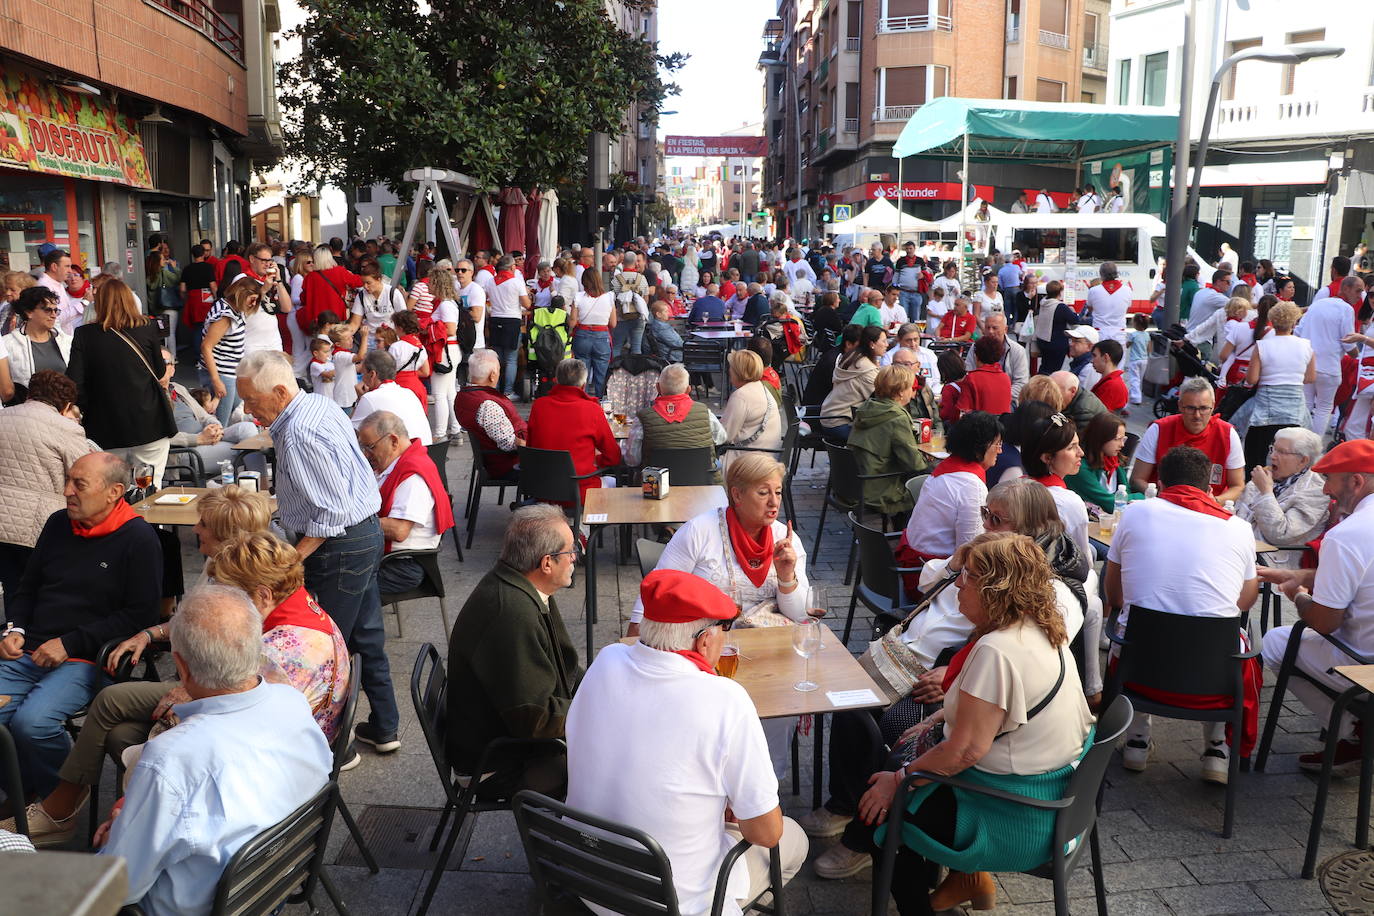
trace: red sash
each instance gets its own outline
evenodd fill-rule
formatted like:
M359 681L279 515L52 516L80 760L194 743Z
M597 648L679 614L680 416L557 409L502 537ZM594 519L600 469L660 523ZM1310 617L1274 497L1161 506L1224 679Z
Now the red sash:
M691 662L700 670L713 676L717 675L715 668L708 663L705 657L693 650L672 650L674 654L678 654Z
M669 423L679 423L685 421L689 414L694 402L689 394L683 393L676 395L662 395L655 399L651 406L655 413Z
M986 484L986 470L981 463L970 461L951 455L940 462L932 472L932 477L939 476L949 473L965 472L973 474Z
M75 536L83 538L98 538L111 534L128 522L139 517L129 504L122 499L116 502L104 519L90 527L81 527L75 521L71 522L72 531Z
M1159 497L1173 504L1198 513L1225 520L1231 517L1210 495L1194 487L1186 485L1176 485L1165 488L1159 493Z
M434 499L435 525L436 533L441 535L454 526L454 521L450 499L439 476L437 468L429 458L426 447L417 439L412 439L410 447L398 458L392 470L380 487L381 506L379 513L380 517L388 517L396 490L405 479L417 474L421 476ZM389 553L394 545L388 539L383 550Z
M284 600L266 616L263 622L262 628L264 633L278 626L295 626L318 631L330 635L333 630L332 620L311 597L303 585Z

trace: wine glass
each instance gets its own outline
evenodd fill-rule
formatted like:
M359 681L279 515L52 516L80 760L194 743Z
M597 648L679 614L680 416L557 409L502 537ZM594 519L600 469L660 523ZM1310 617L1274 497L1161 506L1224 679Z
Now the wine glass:
M134 481L136 489L134 494L135 502L140 501L149 495L153 479L154 470L151 464L144 463L134 464Z
M806 607L810 618L819 622L823 614L828 612L827 596L823 585L814 584L808 587L807 603ZM818 646L818 650L824 650L824 643L822 640Z
M804 659L803 680L793 685L796 691L807 692L817 689L818 685L809 678L810 659L819 649L821 642L820 623L814 618L809 617L793 626L792 640L794 651Z

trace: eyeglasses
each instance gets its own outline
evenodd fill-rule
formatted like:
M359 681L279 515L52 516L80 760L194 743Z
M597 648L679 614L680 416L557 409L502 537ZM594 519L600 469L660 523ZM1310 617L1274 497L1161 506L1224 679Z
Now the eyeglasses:
M1271 457L1276 455L1280 455L1294 457L1302 457L1297 453L1290 450L1280 449L1276 446L1271 446L1268 450L1268 455Z
M1179 405L1180 412L1187 412L1201 414L1207 414L1214 411L1214 405L1209 405L1189 406Z
M454 268L455 272L466 273L471 272L471 268L464 268L458 267L460 268Z
M576 548L552 553L547 555L550 559L556 561L559 557L568 556L575 558L577 553Z
M696 632L693 637L693 642L711 629L719 626L723 632L729 632L739 619L739 615L731 619L717 621L702 628Z
M380 436L370 444L359 443L362 450L370 454L374 451L375 447L387 436Z
M980 513L985 526L999 526L1010 521L1010 520L999 515L990 510L988 506L985 505L980 508Z
M61 310L59 307L46 306L34 308L34 311L40 311L47 314L54 315L60 314Z

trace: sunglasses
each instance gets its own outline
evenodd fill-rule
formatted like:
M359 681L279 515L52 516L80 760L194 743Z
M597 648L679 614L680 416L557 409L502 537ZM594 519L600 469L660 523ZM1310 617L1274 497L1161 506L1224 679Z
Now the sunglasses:
M980 508L980 512L984 525L1000 526L1009 520L993 512L985 505Z
M40 311L47 314L54 315L60 314L61 310L59 307L44 306L33 309L36 311Z
M720 627L723 632L730 632L740 618L738 615L736 617L725 620L718 621L702 628L694 634L693 641L700 637L709 630L715 627Z

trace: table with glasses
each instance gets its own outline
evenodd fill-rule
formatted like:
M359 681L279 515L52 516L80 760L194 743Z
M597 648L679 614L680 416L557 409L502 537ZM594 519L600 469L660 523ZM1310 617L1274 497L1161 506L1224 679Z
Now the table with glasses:
M735 348L743 348L754 335L753 330L743 329L735 332L732 325L730 328L715 330L693 330L690 335L700 340L715 341L726 341L728 346Z
M819 621L814 625L821 638L820 647L808 661L794 651L793 638L796 626L734 629L728 634L726 644L736 646L739 652L738 666L732 678L745 688L762 719L815 715L813 758L813 808L822 805L824 737L822 718L826 713L886 707L885 694L841 643L829 626ZM805 676L817 686L805 692L795 688ZM629 644L638 641L633 636L619 641ZM866 690L871 696L861 696Z
M640 487L591 488L583 497L582 522L590 528L585 556L586 562L586 653L589 664L593 654L594 639L593 630L597 613L597 555L592 540L597 533L596 528L620 525L656 525L679 524L710 510L725 507L728 501L725 489L717 485L704 486L671 486L667 497L659 500L645 498Z
M1089 539L1110 548L1117 529L1115 525L1108 531L1102 532L1098 524L1090 522L1089 529ZM1255 542L1255 549L1257 554L1264 554L1281 549L1256 537Z
M929 442L919 442L919 425L916 431L918 439L918 449L928 458L934 461L939 461L948 456L945 435L933 433Z
M170 487L158 491L132 505L133 510L152 525L193 526L198 523L200 512L200 498L216 488ZM277 506L275 497L268 496L274 514Z

